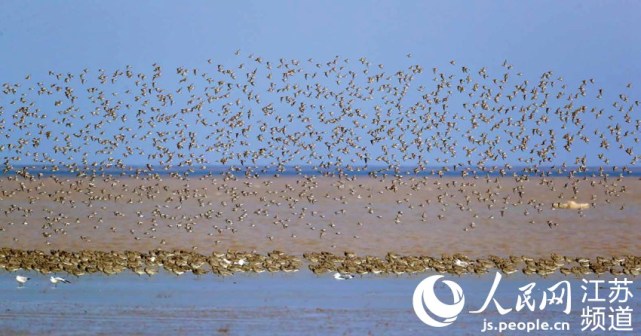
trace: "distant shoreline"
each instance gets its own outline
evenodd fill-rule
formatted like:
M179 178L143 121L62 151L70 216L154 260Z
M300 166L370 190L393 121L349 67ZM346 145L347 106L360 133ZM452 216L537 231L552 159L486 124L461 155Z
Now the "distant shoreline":
M25 171L32 175L54 176L105 175L125 175L136 176L157 174L163 176L174 174L193 176L220 175L230 173L235 176L254 175L263 177L308 175L351 176L438 176L459 177L463 175L484 177L485 176L497 177L502 176L510 177L515 175L519 176L544 177L567 177L570 173L577 177L625 176L634 177L641 177L641 167L629 167L623 168L618 166L596 167L588 167L583 170L576 166L557 167L553 166L539 167L535 169L526 166L504 167L432 166L422 168L411 166L393 168L383 167L348 166L342 167L286 166L279 167L265 166L248 167L240 166L207 166L199 168L189 167L175 167L168 169L158 166L142 166L134 165L121 168L105 167L79 167L75 169L59 168L55 166L37 165L14 165L10 171L0 171L0 177L17 175Z

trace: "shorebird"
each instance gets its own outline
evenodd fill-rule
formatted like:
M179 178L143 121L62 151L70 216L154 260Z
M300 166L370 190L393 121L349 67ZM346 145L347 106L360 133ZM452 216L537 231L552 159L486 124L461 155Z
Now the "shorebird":
M30 278L25 276L17 275L16 278L15 278L19 285L19 287L23 287L26 283L26 282L30 280Z
M350 274L342 274L338 272L337 272L334 274L334 278L337 280L348 280L353 278L354 276Z
M61 277L57 277L51 276L50 278L50 282L55 286L53 287L57 287L57 285L59 282L66 283L71 283L71 282Z
M470 264L468 262L458 259L456 259L454 263L454 265L461 267L466 267Z

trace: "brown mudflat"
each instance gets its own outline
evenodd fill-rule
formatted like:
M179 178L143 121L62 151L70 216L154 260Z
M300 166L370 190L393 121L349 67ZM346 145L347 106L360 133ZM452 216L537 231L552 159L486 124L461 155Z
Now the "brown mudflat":
M431 255L461 253L473 256L507 255L548 256L553 252L563 255L588 257L639 254L641 247L641 182L638 177L573 179L532 177L524 181L517 181L513 178L480 178L422 177L386 178L358 177L347 179L324 177L237 178L225 179L219 175L182 180L174 177L146 180L127 177L114 179L49 177L39 179L5 178L0 181L2 193L0 201L0 246L19 249L110 250L196 249L205 253L230 249L263 253L276 249L295 255L316 251L339 253L348 250L362 255L383 256L388 252L410 255ZM552 209L553 202L573 200L590 203L590 208L582 210Z

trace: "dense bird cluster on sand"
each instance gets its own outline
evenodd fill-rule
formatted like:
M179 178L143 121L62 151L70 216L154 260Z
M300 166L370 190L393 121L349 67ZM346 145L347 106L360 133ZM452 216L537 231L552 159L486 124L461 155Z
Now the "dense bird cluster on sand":
M577 276L610 273L614 275L639 275L641 268L641 258L633 256L607 257L597 257L593 260L586 258L575 258L553 254L549 257L539 258L532 258L524 256L511 256L506 258L495 256L473 259L461 254L443 255L439 258L424 256L404 256L392 253L388 253L384 258L372 257L358 257L354 253L346 252L344 256L337 256L326 252L305 254L305 259L310 262L309 269L316 274L320 274L331 271L336 271L347 274L397 274L395 275L429 272L447 273L456 275L469 274L481 275L493 270L499 271L507 275L520 272L526 275L534 275L547 276L559 272L565 275L573 274Z
M112 275L128 270L139 275L153 275L158 273L159 268L176 275L182 275L189 272L198 275L212 273L219 276L227 276L241 272L296 272L305 264L296 256L288 255L280 251L272 251L264 255L252 252L229 251L204 255L192 251L178 250L167 251L157 250L147 252L125 251L121 252L85 251L72 252L53 250L49 252L34 250L19 250L4 248L0 250L0 268L10 271L27 270L47 274L63 272L77 276L96 273ZM531 258L524 256L514 256L504 257L495 256L473 259L462 254L444 255L438 258L427 256L403 256L389 252L384 258L371 256L361 257L352 252L346 252L342 255L337 255L327 252L311 252L303 255L309 270L318 275L330 272L350 275L391 275L412 274L428 272L447 273L455 275L472 274L481 275L494 270L508 275L519 272L528 275L548 276L557 273L568 275L582 276L592 274L600 275L604 274L637 276L641 271L641 257L625 256L587 258L562 256L553 253L550 257Z
M7 248L22 238L11 234L35 221L46 244L60 236L76 235L86 242L118 234L120 221L134 221L137 227L127 229L133 240L150 239L164 246L167 240L156 237L160 231L180 228L185 235L205 225L213 249L224 235L235 234L241 226L268 225L277 230L299 227L316 232L321 241L326 234L341 235L340 222L358 205L365 221L389 221L391 226L409 220L425 222L445 220L448 211L468 212L470 220L463 231L472 231L481 221L496 220L515 208L525 216L551 209L566 209L582 215L625 194L641 156L637 151L641 126L632 83L615 94L590 78L571 84L549 70L532 79L516 71L507 61L495 70L484 67L476 69L451 62L444 68L425 69L408 55L406 68L392 69L365 59L333 58L325 61L287 59L269 60L257 55L236 53L239 61L231 66L209 60L203 67L166 69L158 63L140 71L133 68L85 70L75 73L49 72L47 76L26 76L21 82L3 83L0 95L0 159L4 172L0 182L0 242ZM155 273L159 265L178 275L184 272L229 274L240 271L294 271L302 265L299 259L275 251L265 256L230 252L205 256L193 251L113 252L45 252L4 249L0 263L6 270L33 269L45 273L63 271L74 274L97 272L111 274L130 269L139 274ZM384 259L309 253L307 258L313 272L386 273L414 273L430 269L457 274L485 272L492 267L511 274L521 267L525 274L605 272L639 274L639 258L630 256L579 262L563 257L539 260L521 257L477 259L413 257L390 254ZM378 194L392 195L397 209L390 219L369 199ZM527 186L537 185L555 195L549 199L532 198ZM74 234L75 228L92 226L100 235ZM329 178L329 191L318 195L319 179ZM531 218L528 223L557 227L553 218L536 224ZM417 199L414 195L429 189L430 198ZM274 183L286 172L295 178ZM287 215L274 214L274 208L286 209ZM195 180L208 182L194 188ZM370 182L383 185L375 191ZM260 239L274 239L269 233Z
M47 274L63 272L77 276L96 273L112 275L128 270L139 275L153 275L158 273L160 266L166 271L176 275L181 275L188 272L198 275L210 273L222 276L227 276L239 272L290 272L297 271L301 265L301 261L298 257L286 254L280 251L272 251L264 255L253 253L230 251L219 253L215 252L210 255L203 255L192 251L176 250L171 251L159 250L150 251L145 253L133 251L91 251L87 250L75 252L53 250L47 253L37 250L21 250L2 248L0 252L0 268L10 271L27 270Z

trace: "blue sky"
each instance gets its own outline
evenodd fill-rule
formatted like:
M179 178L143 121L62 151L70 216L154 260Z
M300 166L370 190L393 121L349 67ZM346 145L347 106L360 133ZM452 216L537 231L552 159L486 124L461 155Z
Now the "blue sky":
M355 60L364 55L374 64L382 63L391 68L405 68L410 62L420 64L427 69L447 67L450 60L475 69L484 66L497 70L506 59L527 78L537 79L544 72L550 70L572 84L582 79L595 78L598 85L612 92L624 91L625 85L641 77L641 2L633 1L440 1L236 1L226 2L200 1L180 2L158 1L78 1L52 2L30 1L5 1L0 4L0 82L20 82L27 73L36 78L45 78L49 70L78 73L85 68L115 70L130 65L140 71L151 73L151 64L157 62L164 67L203 67L210 58L216 63L238 64L234 51L238 49L245 55L251 53L270 59L287 58L327 60L337 55ZM626 94L638 98L640 82ZM404 56L412 53L411 62Z
M205 1L176 2L162 1L66 1L62 2L20 1L4 1L0 6L0 73L6 78L55 69L62 71L84 67L114 68L128 64L145 66L156 61L169 65L196 65L211 57L224 62L237 48L269 57L328 58L337 55L352 57L362 56L391 65L408 52L425 64L439 64L454 59L471 66L497 64L507 59L523 71L538 73L548 70L563 72L567 76L594 76L602 80L623 83L641 75L641 4L636 1L480 1L476 2L460 1L239 1L227 2Z

